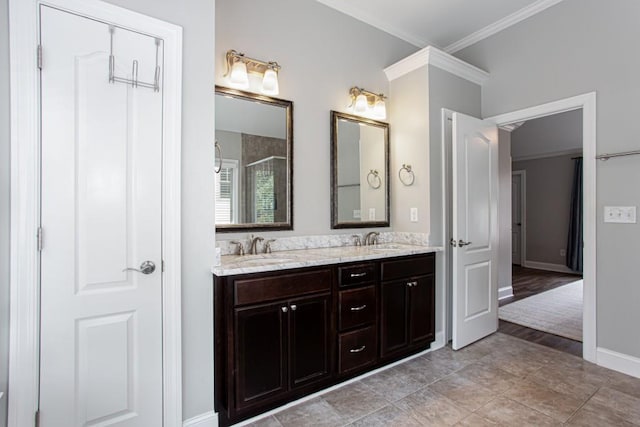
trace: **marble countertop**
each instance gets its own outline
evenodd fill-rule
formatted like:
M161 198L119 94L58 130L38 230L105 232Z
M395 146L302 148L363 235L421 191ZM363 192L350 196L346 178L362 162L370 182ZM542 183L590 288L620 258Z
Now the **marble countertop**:
M413 245L396 243L387 243L378 245L357 247L355 246L318 248L274 252L270 254L246 255L242 256L236 255L226 255L221 257L221 265L212 268L212 273L217 276L228 276L242 274L264 272L315 266L379 259L402 256L431 253L443 251L443 247Z

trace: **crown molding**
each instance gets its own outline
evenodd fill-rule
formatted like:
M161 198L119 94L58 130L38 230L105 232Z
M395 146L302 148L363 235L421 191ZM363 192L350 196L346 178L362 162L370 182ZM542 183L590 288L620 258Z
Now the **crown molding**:
M424 40L397 27L388 23L383 20L376 18L362 10L351 6L343 0L317 0L318 2L369 25L374 27L418 47L422 48L430 44L429 40Z
M561 2L563 0L539 0L535 2L473 33L451 44L444 48L445 52L452 54L491 36L528 18L543 11L548 8Z
M419 68L428 65L434 66L466 80L470 81L479 85L483 85L489 77L489 73L457 58L443 51L432 46L429 46L417 52L384 69L388 80L391 81Z

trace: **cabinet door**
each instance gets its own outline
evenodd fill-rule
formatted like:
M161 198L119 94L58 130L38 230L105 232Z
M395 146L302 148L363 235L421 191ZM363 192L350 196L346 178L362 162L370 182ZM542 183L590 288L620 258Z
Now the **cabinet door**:
M407 281L384 282L381 287L381 357L384 357L407 346L409 342L408 335L409 286Z
M290 339L290 382L292 388L299 387L327 378L330 374L330 301L329 294L292 300L289 305Z
M419 341L433 340L435 331L434 318L435 309L434 304L434 275L429 275L410 280L411 286L409 287L410 295L409 318L409 343L413 344Z
M287 391L286 346L286 341L288 310L287 304L283 302L265 305L256 305L235 309L235 332L236 340L235 344L236 392L236 408L241 409L270 399L282 393Z

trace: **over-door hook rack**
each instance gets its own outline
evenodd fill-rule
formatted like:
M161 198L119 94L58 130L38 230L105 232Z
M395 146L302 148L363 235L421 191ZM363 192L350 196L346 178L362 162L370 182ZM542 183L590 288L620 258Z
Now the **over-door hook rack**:
M133 59L132 68L132 78L130 79L123 77L119 77L115 75L115 58L113 50L115 27L113 26L109 26L110 40L109 71L109 83L113 83L117 82L122 83L129 84L133 87L139 87L137 86L153 89L155 93L160 91L159 83L160 75L159 56L159 52L161 40L158 38L155 39L156 52L155 57L156 62L154 76L154 83L149 83L143 82L138 80L138 61Z

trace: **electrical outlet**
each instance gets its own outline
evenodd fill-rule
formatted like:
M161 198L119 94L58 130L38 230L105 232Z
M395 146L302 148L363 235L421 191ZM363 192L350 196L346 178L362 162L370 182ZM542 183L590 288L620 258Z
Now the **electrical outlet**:
M604 223L636 223L636 206L604 206Z
M566 251L565 249L561 249L560 252L560 256L565 257L566 255Z
M369 208L369 220L373 221L374 220L376 219L376 209L374 208Z
M410 209L410 221L413 222L418 222L418 208L414 207Z

